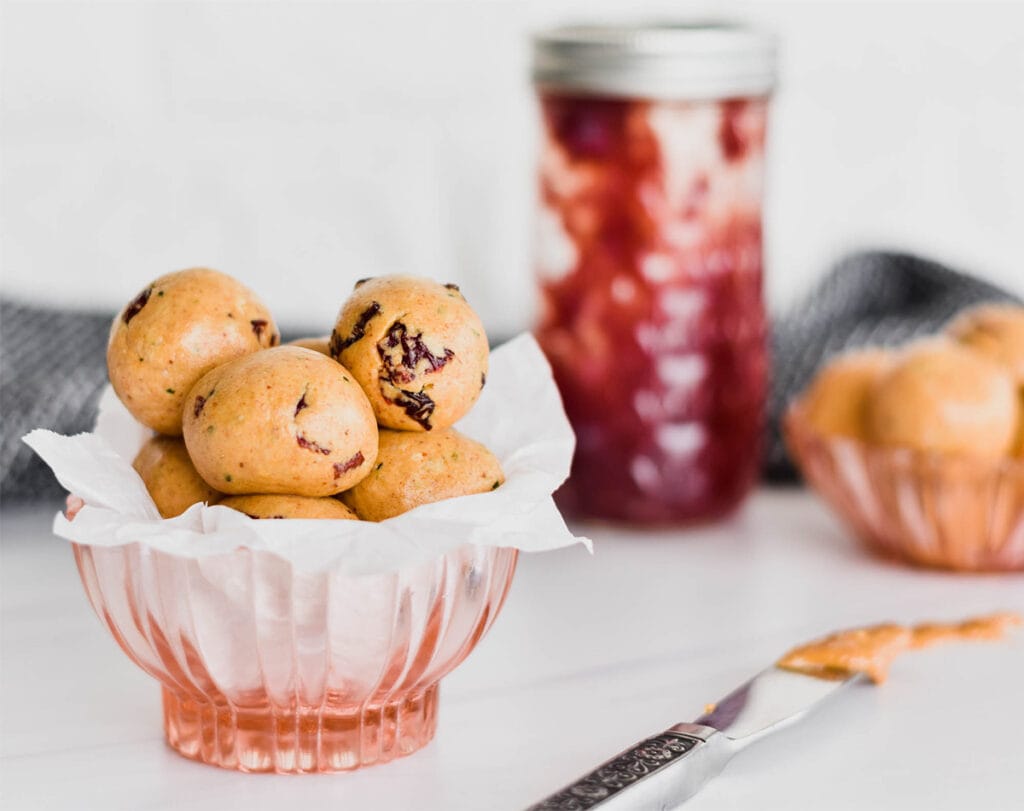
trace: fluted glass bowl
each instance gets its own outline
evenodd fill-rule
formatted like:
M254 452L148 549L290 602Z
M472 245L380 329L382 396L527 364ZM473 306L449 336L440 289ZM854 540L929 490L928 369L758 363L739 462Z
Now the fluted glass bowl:
M1024 569L1024 461L1008 458L996 461L909 449L876 446L845 437L821 434L810 427L798 402L787 411L783 425L787 446L806 480L869 548L918 565L964 571L1000 571Z
M439 680L464 659L492 624L503 603L515 569L517 550L466 545L432 561L382 575L352 576L337 572L304 573L270 552L245 548L205 558L183 558L137 543L115 547L73 545L76 562L90 602L128 656L162 684L167 743L185 757L240 771L294 773L348 770L385 762L416 751L430 741L436 728Z

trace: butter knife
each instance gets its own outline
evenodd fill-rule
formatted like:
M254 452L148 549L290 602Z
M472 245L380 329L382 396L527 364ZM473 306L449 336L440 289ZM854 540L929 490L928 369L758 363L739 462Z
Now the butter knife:
M808 675L772 667L760 673L725 697L694 722L676 724L663 732L641 741L568 786L531 807L526 811L586 811L593 808L602 811L667 811L676 807L698 792L707 781L716 776L736 753L770 733L798 721L819 703L861 678L860 674L832 679Z

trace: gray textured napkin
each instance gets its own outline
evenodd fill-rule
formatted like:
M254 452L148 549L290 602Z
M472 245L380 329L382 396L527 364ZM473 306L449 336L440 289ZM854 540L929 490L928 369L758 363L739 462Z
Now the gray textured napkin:
M0 439L0 496L4 501L59 498L62 491L51 472L21 439L31 429L43 426L68 435L91 429L99 396L106 382L105 354L108 333L112 315L62 311L1 300L0 305L0 414L3 418Z
M895 253L867 252L848 256L773 326L773 372L769 399L765 467L765 477L779 482L796 478L780 438L778 422L788 400L802 389L825 359L847 348L868 345L891 345L938 330L958 309L988 300L1016 300L995 286L918 257ZM19 439L32 428L43 427L70 434L91 429L100 392L105 384L105 347L112 314L69 312L3 300L0 304L0 413L3 417L0 447L0 495L5 500L58 499L63 493L50 472Z

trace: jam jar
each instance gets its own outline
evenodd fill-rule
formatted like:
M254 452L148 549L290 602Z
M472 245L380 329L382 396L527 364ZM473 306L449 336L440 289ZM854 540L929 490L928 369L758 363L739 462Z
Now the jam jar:
M643 524L671 524L712 519L734 510L754 483L759 469L767 375L767 324L762 292L762 184L767 113L775 76L775 44L772 36L743 26L726 25L567 26L538 33L533 41L533 74L543 126L539 171L537 263L542 305L535 333L551 364L578 441L571 476L556 498L567 515Z

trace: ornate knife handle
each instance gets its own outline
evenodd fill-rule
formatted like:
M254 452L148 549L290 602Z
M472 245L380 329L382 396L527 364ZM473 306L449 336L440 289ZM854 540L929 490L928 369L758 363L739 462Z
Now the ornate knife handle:
M549 797L530 807L527 811L586 811L597 808L603 811L618 809L671 809L695 794L704 783L719 772L733 753L729 740L715 730L695 724L679 724L662 733L643 740Z

